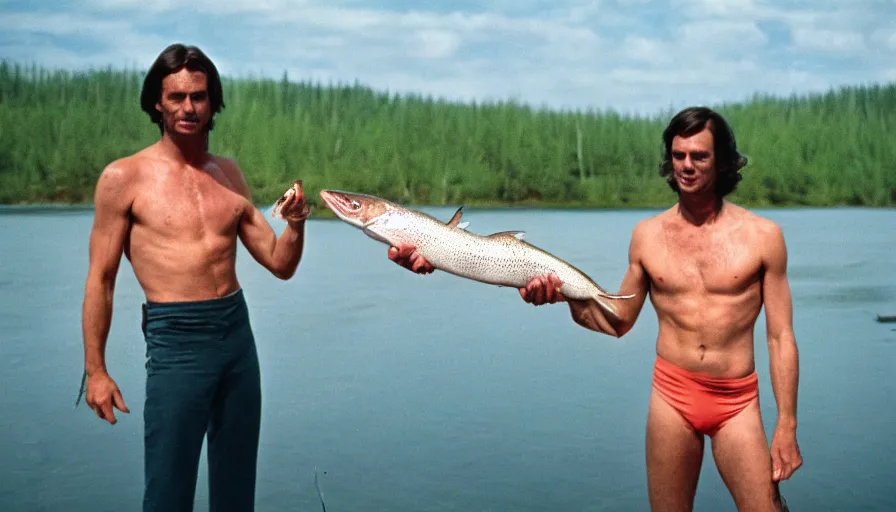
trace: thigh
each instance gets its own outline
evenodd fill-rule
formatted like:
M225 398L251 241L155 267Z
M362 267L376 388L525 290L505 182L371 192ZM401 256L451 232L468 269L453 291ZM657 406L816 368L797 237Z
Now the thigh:
M736 416L728 421L712 438L712 449L715 461L721 477L731 493L739 511L772 511L777 510L775 503L776 494L772 479L771 462L770 453L762 423L758 399L752 402Z
M652 511L692 511L702 461L704 447L703 436L696 433L673 407L663 400L655 389L651 393L647 424L646 446L648 485L650 503Z
M144 510L186 511L192 509L201 449L208 422L214 387L214 380L189 372L182 372L170 368L161 372L150 370L147 375L144 414L144 465L145 477Z
M261 406L260 371L256 350L252 348L239 358L222 377L216 391L209 421L209 445L235 443L239 445L249 445L256 443L260 426Z
M218 388L209 424L208 438L209 494L211 509L216 511L227 510L252 510L254 502L261 411L260 371L256 352L254 347L237 360L230 370L224 375Z

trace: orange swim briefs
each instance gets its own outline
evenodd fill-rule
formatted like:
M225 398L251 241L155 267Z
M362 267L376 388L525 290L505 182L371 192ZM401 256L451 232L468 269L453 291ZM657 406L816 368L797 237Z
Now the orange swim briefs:
M714 436L724 424L743 410L754 400L758 398L758 378L755 371L749 375L741 378L718 378L692 372L679 367L658 356L655 363L653 382L653 386L662 398L680 413L696 432L705 435Z

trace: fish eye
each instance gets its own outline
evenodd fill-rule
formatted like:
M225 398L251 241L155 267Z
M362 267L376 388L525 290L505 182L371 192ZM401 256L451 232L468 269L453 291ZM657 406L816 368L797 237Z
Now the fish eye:
M354 200L351 203L351 207L354 209L359 209L361 205L360 204L358 201Z

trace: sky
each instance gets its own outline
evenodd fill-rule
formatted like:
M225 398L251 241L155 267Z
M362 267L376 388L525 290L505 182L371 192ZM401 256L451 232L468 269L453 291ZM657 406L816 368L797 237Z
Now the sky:
M665 2L640 0L334 0L326 2L305 0L0 0L0 59L74 70L111 66L144 71L168 44L178 42L200 46L224 75L236 78L261 76L324 83L359 83L381 91L419 94L459 101L513 100L538 107L605 110L650 115L695 104L710 105L748 100L755 94L785 95L828 91L832 87L896 82L896 0L672 0Z

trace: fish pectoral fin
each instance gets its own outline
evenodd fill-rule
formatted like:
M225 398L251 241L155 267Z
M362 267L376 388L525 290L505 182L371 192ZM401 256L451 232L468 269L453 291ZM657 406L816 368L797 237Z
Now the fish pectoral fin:
M525 232L521 231L504 231L502 232L497 232L487 236L490 238L503 238L512 237L518 240L522 240L525 236Z
M460 206L453 215L447 224L450 227L457 227L461 219L462 215L463 206Z
M468 222L462 222L457 225L457 229L458 229L462 230L467 228L468 227L470 223Z

